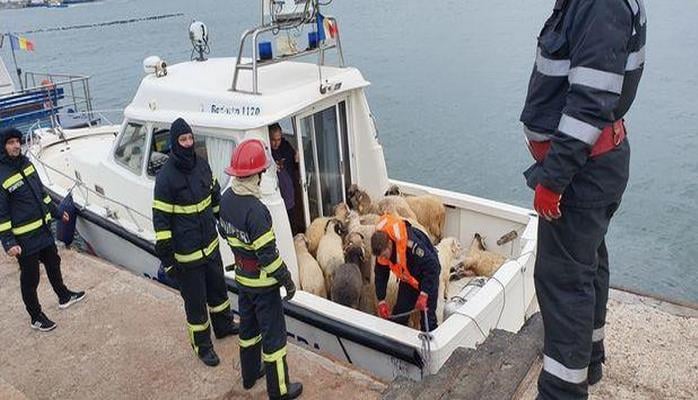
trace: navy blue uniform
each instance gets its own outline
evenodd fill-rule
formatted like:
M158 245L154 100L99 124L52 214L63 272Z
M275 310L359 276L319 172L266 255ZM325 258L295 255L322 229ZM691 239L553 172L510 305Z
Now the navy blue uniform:
M219 209L220 189L217 180L213 179L209 164L194 154L193 148L184 149L176 142L180 133L192 131L188 126L175 130L176 120L170 132L172 154L157 175L154 189L153 218L156 240L156 252L166 270L176 277L184 301L191 344L195 352L200 356L211 350L210 324L217 338L238 332L235 326L225 283L216 224Z
M408 239L406 261L409 272L419 283L419 292L407 283L400 281L396 303L391 314L402 314L413 309L420 292L424 292L428 295L427 304L427 313L430 331L436 329L438 322L436 316L436 309L438 298L438 291L440 268L437 251L432 244L427 235L418 229L413 227L405 221ZM387 285L391 271L387 266L376 263L374 267L376 295L379 302L385 299ZM394 319L395 322L406 325L409 320L409 316ZM392 262L396 262L395 245L391 257ZM426 330L423 314L421 320L422 330Z
M267 392L271 399L287 395L289 380L286 358L286 328L279 288L291 275L278 252L270 214L267 208L258 198L251 194L239 195L229 188L224 192L221 203L220 227L235 256L236 270L236 281L240 290L238 300L240 319L240 355L243 386L252 387L261 369L260 360L260 352L266 370Z
M60 301L70 297L70 292L64 284L60 268L60 260L50 226L51 219L58 217L56 208L44 189L35 167L26 156L10 157L5 150L5 143L11 138L21 138L21 132L14 129L6 129L0 135L0 226L0 239L6 252L14 246L20 246L22 251L18 259L20 266L20 279L23 302L33 321L38 319L42 312L36 291L39 283L39 262L43 263L53 289Z
M590 152L604 129L623 118L633 102L644 67L645 53L646 17L642 0L558 0L538 39L538 51L521 120L524 124L527 140L535 142L551 141L550 150L542 161L534 164L524 174L531 189L539 185L562 195L560 206L562 217L551 222L539 218L535 284L545 327L544 367L539 379L539 397L545 399L578 399L587 397L587 384L594 371L600 371L604 357L603 338L608 290L608 256L605 243L605 235L611 218L618 207L627 184L630 152L627 138L609 152L590 158Z

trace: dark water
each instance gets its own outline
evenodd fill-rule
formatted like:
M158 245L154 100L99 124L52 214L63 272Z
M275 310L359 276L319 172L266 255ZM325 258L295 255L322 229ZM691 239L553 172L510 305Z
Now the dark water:
M391 176L528 207L533 194L525 187L521 174L529 162L518 121L535 50L535 36L554 1L530 0L521 3L504 0L475 1L445 0L437 2L335 0L328 12L339 17L347 62L358 67L372 84L367 93L378 124ZM636 103L627 118L632 148L632 174L626 197L609 231L612 283L690 301L698 301L698 150L698 29L694 23L698 12L698 2L689 0L646 0L649 19L646 71ZM180 12L186 16L162 21L30 35L38 50L18 55L18 61L27 70L85 73L91 75L97 109L123 108L135 92L142 75L142 59L155 53L171 63L188 60L191 52L186 29L193 18L204 20L211 30L212 56L233 56L242 31L258 21L258 1L108 0L103 2L66 8L0 11L0 31L19 31ZM9 50L2 49L3 58L9 63Z

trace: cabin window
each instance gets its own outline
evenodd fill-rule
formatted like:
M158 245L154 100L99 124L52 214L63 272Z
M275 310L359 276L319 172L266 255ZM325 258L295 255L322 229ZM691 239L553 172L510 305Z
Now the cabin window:
M194 140L195 152L198 157L208 161L214 177L218 179L222 189L227 185L229 178L223 170L228 166L232 152L235 147L235 142L231 139L223 139L202 133L194 132ZM156 175L168 159L170 154L170 144L169 129L165 128L154 127L152 130L153 134L148 165L148 175L152 177Z
M146 139L146 130L144 125L135 123L128 123L119 141L114 154L115 160L122 165L135 174L140 175L143 162Z
M299 126L300 130L299 145L302 149L303 159L304 201L307 207L306 224L320 216L326 216L333 215L335 205L344 201L346 190L351 183L346 110L346 102L343 101L335 105L299 119Z

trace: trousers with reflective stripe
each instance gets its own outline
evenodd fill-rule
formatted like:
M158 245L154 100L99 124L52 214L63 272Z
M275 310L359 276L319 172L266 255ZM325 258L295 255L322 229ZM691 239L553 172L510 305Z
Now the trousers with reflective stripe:
M264 367L266 371L267 391L269 398L277 398L287 393L289 379L286 358L286 328L279 288L262 293L254 292L241 288L238 299L240 318L240 353L241 371L243 382L248 383L254 382L261 368L260 360L264 359Z
M215 333L227 332L233 322L233 318L224 278L221 258L219 254L216 257L209 258L206 263L193 267L184 269L177 273L176 277L184 303L190 340L194 351L198 353L203 349L212 347L210 335L211 324Z
M538 227L538 246L534 277L537 296L541 311L545 330L544 355L544 367L538 380L539 399L587 399L587 369L590 364L604 361L603 337L609 286L609 265L605 237L610 222L619 202L608 206L593 208L580 208L561 206L562 218L549 222L541 218Z

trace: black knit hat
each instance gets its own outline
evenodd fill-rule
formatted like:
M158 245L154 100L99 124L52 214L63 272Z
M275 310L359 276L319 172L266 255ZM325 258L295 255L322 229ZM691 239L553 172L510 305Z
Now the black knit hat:
M170 137L175 143L179 136L188 133L192 133L192 130L190 126L184 119L180 117L175 120L171 125L170 130Z
M0 139L2 142L3 146L5 145L10 138L16 138L20 140L21 141L23 136L22 132L17 129L13 127L5 129L3 129L0 133Z

